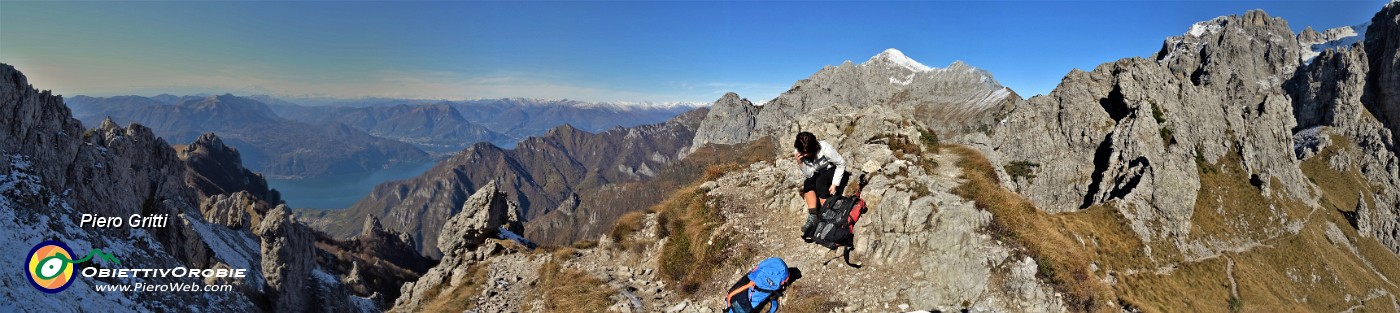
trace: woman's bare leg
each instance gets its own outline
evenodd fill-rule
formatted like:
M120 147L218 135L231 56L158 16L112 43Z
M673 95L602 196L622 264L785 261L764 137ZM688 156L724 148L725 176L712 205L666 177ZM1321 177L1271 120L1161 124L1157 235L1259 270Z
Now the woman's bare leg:
M816 196L814 191L808 191L802 194L807 206L805 208L809 209L812 208L816 208L818 204L818 200Z

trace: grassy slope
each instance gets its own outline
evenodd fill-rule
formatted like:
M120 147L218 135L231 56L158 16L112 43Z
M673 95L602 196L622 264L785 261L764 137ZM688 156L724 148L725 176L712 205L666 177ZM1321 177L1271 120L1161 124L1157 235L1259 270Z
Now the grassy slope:
M1345 299L1367 299L1373 290L1392 295L1400 289L1390 278L1400 278L1400 259L1372 238L1359 236L1341 212L1353 210L1357 192L1370 192L1357 170L1335 171L1325 161L1350 145L1343 140L1333 140L1339 143L1303 164L1305 174L1322 187L1324 208L1309 208L1291 199L1264 197L1239 167L1238 156L1227 156L1215 164L1200 164L1202 184L1187 242L1206 242L1235 240L1260 241L1263 245L1200 260L1186 260L1170 245L1161 241L1145 245L1133 234L1115 208L1101 205L1073 213L1051 214L1035 209L1032 203L999 185L989 162L972 148L954 146L952 150L962 156L967 183L956 192L977 202L978 207L993 212L992 234L1016 246L1042 264L1040 277L1057 288L1075 311L1118 311L1108 301L1149 312L1211 312L1342 311L1359 304ZM1372 311L1395 311L1389 296L1385 295L1360 303L1360 309ZM1306 221L1297 235L1282 231L1285 222L1295 220ZM1344 236L1329 237L1326 231L1334 224ZM1156 261L1146 257L1145 251L1150 244ZM1100 269L1091 271L1090 263Z

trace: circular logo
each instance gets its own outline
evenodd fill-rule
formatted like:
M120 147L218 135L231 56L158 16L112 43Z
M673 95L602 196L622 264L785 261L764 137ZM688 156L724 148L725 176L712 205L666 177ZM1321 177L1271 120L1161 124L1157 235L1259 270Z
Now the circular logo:
M48 293L57 293L69 287L74 280L73 251L65 244L58 241L49 240L40 243L33 248L28 256L26 268L28 272L26 276L31 284L38 290Z

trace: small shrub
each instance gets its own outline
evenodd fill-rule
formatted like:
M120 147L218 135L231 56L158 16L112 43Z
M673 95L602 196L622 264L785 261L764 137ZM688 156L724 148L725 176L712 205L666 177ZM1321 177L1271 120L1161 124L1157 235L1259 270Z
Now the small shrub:
M913 191L915 195L915 198L920 198L931 195L933 193L926 184L920 183L918 184L913 184Z
M923 144L928 152L936 153L940 152L941 146L940 140L936 132L931 129L924 129L920 131L921 138L920 139Z
M1239 312L1243 311L1244 304L1240 298L1233 296L1231 296L1228 301L1230 312Z
M1163 123L1166 121L1164 116L1164 112L1157 106L1154 104L1151 106L1152 110L1152 114L1155 121L1159 124Z
M912 142L907 136L900 134L896 134L886 133L888 134L883 134L869 140L866 142L875 142L884 141L896 158L905 159L907 155L917 155L922 152L922 148L918 145Z
M1169 146L1176 143L1173 132L1172 128L1168 127L1163 127L1159 129L1159 134L1165 145Z
M1002 167L1013 179L1020 178L1029 181L1037 177L1034 172L1040 165L1037 163L1026 161L1014 161Z

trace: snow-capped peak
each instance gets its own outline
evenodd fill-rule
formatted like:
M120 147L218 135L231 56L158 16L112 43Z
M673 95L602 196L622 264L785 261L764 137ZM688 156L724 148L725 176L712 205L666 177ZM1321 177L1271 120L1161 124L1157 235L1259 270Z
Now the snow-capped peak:
M1300 57L1304 63L1310 63L1312 59L1319 55L1325 50L1349 46L1365 39L1367 30L1370 24L1369 21L1358 25L1339 27L1326 30L1320 33L1318 40L1299 40L1301 50Z
M890 48L871 58L863 64L889 64L905 68L917 72L923 72L932 71L933 69L909 58L900 51L894 48Z
M1198 22L1192 25L1188 33L1193 37L1199 37L1205 34L1215 32L1220 30L1223 28L1222 24L1225 20L1224 16L1218 17L1211 20Z

